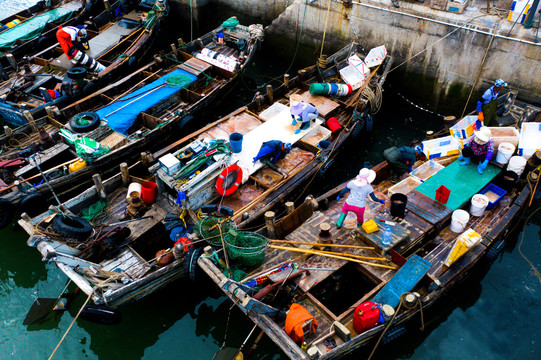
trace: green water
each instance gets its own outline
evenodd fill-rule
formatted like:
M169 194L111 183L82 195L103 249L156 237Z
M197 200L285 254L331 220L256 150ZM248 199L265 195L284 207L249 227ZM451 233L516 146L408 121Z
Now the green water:
M541 359L541 321L540 280L518 250L523 235L522 252L537 268L541 269L541 210L530 219L523 232L524 221L510 236L504 252L492 266L483 266L430 314L424 332L410 333L389 347L378 349L374 359L496 359ZM120 325L102 326L78 319L53 358L66 360L91 359L205 359L210 360L222 344L227 333L227 346L239 346L251 330L253 324L235 308L230 312L231 302L219 294L216 287L210 283L190 284L180 281L136 303L121 307L123 319ZM79 296L68 311L37 325L23 326L22 321L36 296L56 298L65 285L66 276L53 265L43 263L36 250L26 246L27 234L11 226L0 231L0 359L48 359L87 297ZM362 141L351 142L346 145L320 190L325 190L353 177L367 160L373 164L381 161L381 151L392 145L408 143L412 138L422 138L425 130L438 130L442 126L438 118L407 103L390 87L386 87L382 112L376 116L374 133ZM250 100L257 89L285 71L290 65L294 51L284 51L279 55L266 40L264 48L234 91L211 111L201 116L208 121L228 113ZM251 359L287 359L278 348L264 336ZM541 205L539 196L525 216L530 214ZM357 353L354 359L366 359L369 349ZM299 53L308 59L313 50L301 48ZM293 63L292 71L307 63L300 60ZM393 85L392 73L388 82Z

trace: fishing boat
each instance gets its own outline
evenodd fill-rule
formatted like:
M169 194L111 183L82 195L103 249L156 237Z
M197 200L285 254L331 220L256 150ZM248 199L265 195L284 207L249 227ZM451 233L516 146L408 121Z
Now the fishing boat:
M129 68L134 68L148 54L159 32L161 22L165 19L168 12L168 4L163 0L158 0L150 11L144 12L134 5L124 5L119 1L110 6L99 15L86 22L88 38L86 51L75 50L73 59L69 59L57 42L48 47L27 55L25 63L20 66L24 69L13 78L0 84L0 117L7 123L14 126L20 126L46 115L45 106L63 107L83 97L91 94L101 87L117 79Z
M493 164L480 176L474 166L459 166L456 155L416 163L417 175L425 174L428 178L397 193L396 185L391 181L389 165L385 162L375 166L376 180L372 184L379 197L391 196L390 206L368 201L363 226L357 229L357 218L348 216L342 228L335 228L344 200L337 202L336 196L346 183L318 197L317 203L307 202L288 214L272 228L275 241L269 237L264 259L259 267L247 269L243 279L228 277L216 256L223 258L221 250L205 249L207 256L198 258L199 265L224 293L292 359L339 359L365 346L386 343L411 328L422 326L423 314L444 297L453 296L453 288L473 272L483 259L494 260L504 247L505 237L528 205L531 193L524 176L490 201L489 209L468 219L457 220L455 214L463 209L470 211L470 198L479 192L496 188L503 169ZM442 184L450 189L450 198L438 200L437 190ZM305 272L287 283L288 277L301 271ZM275 297L277 285L285 289ZM263 287L275 290L257 291Z
M334 84L339 81L341 70L349 65L350 57L364 57L358 44L351 43L327 59L328 67L312 66L302 70L291 80L285 77L284 84L275 89L268 87L266 95L256 95L254 101L206 127L204 133L199 132L185 137L154 154L154 158L159 161L150 169L156 176L160 189L182 196L184 207L195 212L206 204L228 209L231 218L241 229L262 221L263 214L299 188L310 185L317 176L321 177L332 166L333 158L348 139L360 136L365 129L372 126L370 113L378 106L373 103L375 96L365 98L363 94L380 91L392 62L391 58L384 59L371 71L363 85L353 94L343 82L339 85L347 89L340 98L335 92L330 98L328 92L312 94L313 84ZM309 127L302 129L292 119L290 108L291 97L296 97L318 109L318 115ZM261 154L277 144L282 144L289 149L279 150L273 164L259 158Z
M36 215L51 203L56 203L51 188L63 198L69 198L87 187L93 174L100 173L104 178L114 175L117 166L124 161L137 161L141 156L141 152L154 151L172 141L177 133L182 133L184 126L193 119L193 115L230 91L239 75L250 62L262 39L263 34L261 25L243 26L237 23L229 29L219 28L190 43L183 44L167 55L157 56L155 60L120 80L62 109L47 108L49 115L32 123L7 134L0 138L7 151L2 155L5 185L0 191L2 195L0 202L1 226L7 225L15 213L26 212L32 216ZM205 48L211 48L237 58L236 67L227 70L193 56ZM217 33L223 33L227 42L218 45ZM236 44L241 38L245 47L241 51Z
M0 77L5 81L20 69L23 58L46 48L56 42L55 34L59 25L64 26L81 24L90 16L97 14L104 9L102 3L95 0L53 0L49 1L41 0L32 6L2 20L0 28Z
M170 230L174 229L177 236L186 231L186 223L190 221L188 216L184 219L186 212L175 203L175 199L166 194L157 194L145 187L149 183L131 173L138 175L137 169L130 169L124 164L121 172L103 182L99 176L95 175L95 185L59 206L53 208L53 216L46 212L26 221L22 219L18 222L30 235L28 245L37 248L43 256L43 260L57 265L98 307L93 306L84 310L94 315L94 320L104 323L110 320L110 315L117 316L117 312L112 310L126 303L135 301L161 288L182 276L186 267L196 267L196 261L185 263L198 248L190 244L190 240L183 238L181 242L171 241Z

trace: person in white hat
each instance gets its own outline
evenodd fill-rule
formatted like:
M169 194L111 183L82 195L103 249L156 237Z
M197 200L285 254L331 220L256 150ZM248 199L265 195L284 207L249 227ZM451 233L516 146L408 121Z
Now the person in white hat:
M309 128L311 124L311 121L316 119L318 115L318 110L314 105L307 103L303 102L301 96L297 94L292 94L290 97L290 111L292 118L292 125L296 125L298 121L301 123L298 129L296 129L295 134L299 134L301 130L305 130Z
M497 79L492 87L486 90L478 101L477 103L476 110L478 114L478 120L483 121L485 126L499 126L497 119L497 109L498 105L496 100L501 90L505 87L507 87L507 83L501 79Z
M86 50L84 46L84 43L88 42L88 37L85 25L78 25L76 26L66 26L64 27L60 26L56 34L57 39L62 49L66 55L69 60L73 60L74 49L78 49L82 51Z
M376 172L367 168L362 168L355 179L349 182L345 188L339 193L336 200L339 201L350 190L350 194L345 201L339 218L336 224L337 228L341 228L348 212L354 212L357 217L357 224L359 228L364 221L364 214L366 203L366 196L370 196L372 200L385 205L385 200L377 198L371 185L376 176Z
M472 138L464 147L462 154L458 159L461 166L469 165L472 159L475 161L479 162L478 169L479 174L483 174L484 169L487 167L488 163L492 158L494 150L494 141L490 129L485 126L474 132L474 136Z

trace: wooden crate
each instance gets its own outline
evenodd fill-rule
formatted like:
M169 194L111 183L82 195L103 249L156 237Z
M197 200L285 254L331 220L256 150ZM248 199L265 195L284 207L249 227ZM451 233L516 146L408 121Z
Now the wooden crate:
M108 136L99 142L101 143L99 144L107 146L112 150L114 150L126 144L128 140L127 138L120 134L116 132L114 132Z

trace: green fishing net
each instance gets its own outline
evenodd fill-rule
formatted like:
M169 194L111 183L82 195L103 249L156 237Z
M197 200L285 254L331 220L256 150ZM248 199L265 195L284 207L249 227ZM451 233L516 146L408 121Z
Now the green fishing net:
M202 239L206 239L209 244L218 246L222 245L220 234L220 227L222 235L226 235L234 226L232 221L228 220L221 222L220 218L211 216L204 218L196 223L194 229L197 235Z
M265 256L265 250L267 246L267 239L261 235L253 232L241 231L234 229L230 229L226 235L224 235L224 240L229 258L235 260L247 266L253 267L261 265L263 263Z

